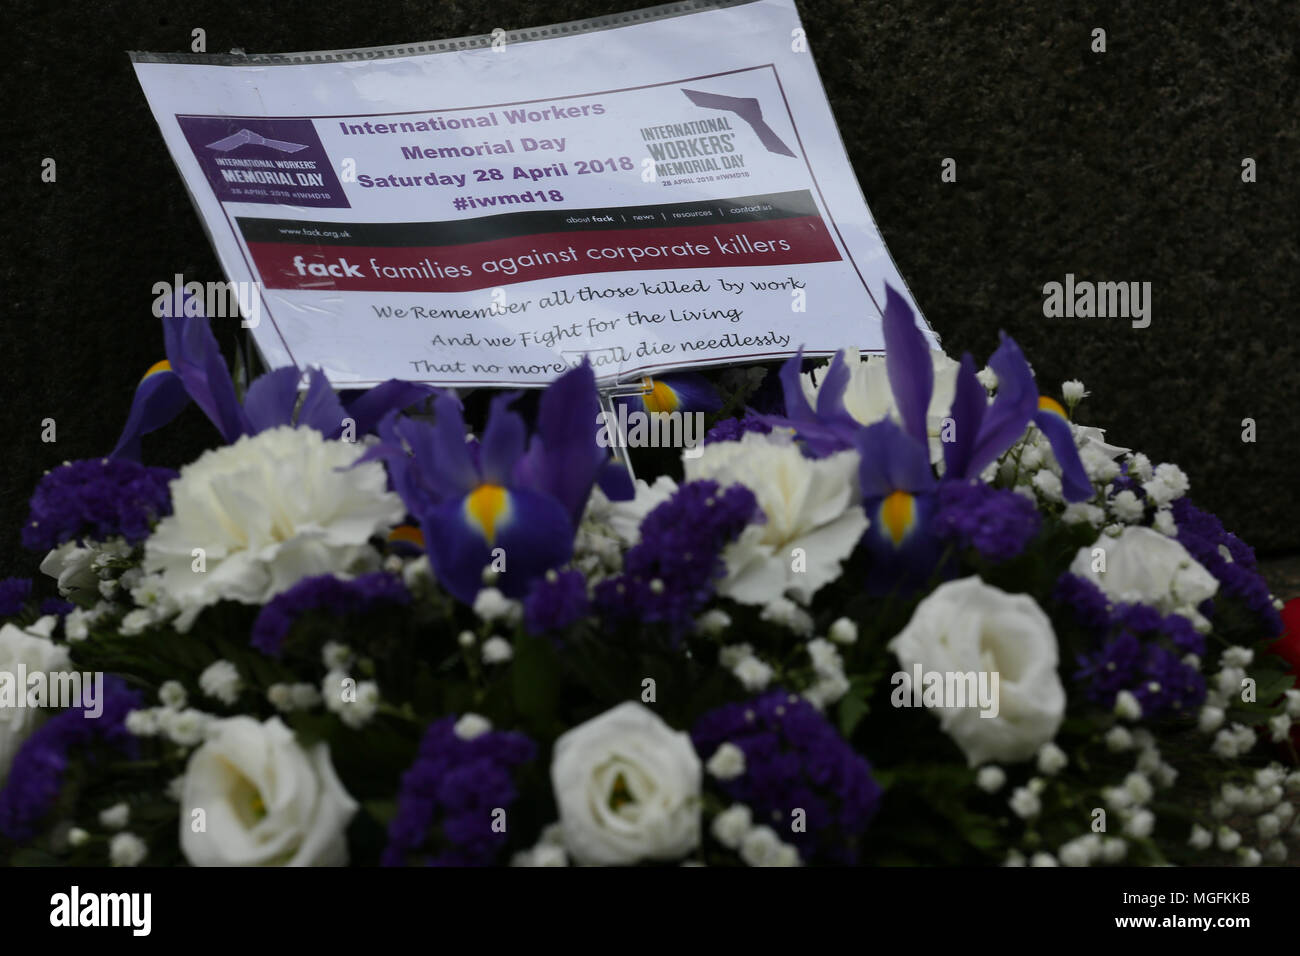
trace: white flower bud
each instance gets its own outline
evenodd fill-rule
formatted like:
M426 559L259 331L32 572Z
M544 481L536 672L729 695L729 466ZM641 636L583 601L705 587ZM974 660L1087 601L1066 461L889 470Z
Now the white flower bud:
M1124 726L1116 725L1107 732L1104 739L1109 750L1113 752L1122 752L1129 749L1133 746L1132 736Z
M168 680L161 685L158 692L159 699L164 706L177 710L184 709L187 704L187 694L182 684L174 680Z
M733 669L733 673L743 686L749 691L756 692L764 690L771 679L773 672L771 668L756 657L751 656L739 662Z
M1139 839L1143 839L1150 836L1154 828L1155 818L1153 813L1146 809L1140 809L1125 823L1124 832L1130 836Z
M1225 715L1223 709L1216 707L1206 706L1201 709L1198 719L1198 727L1204 733L1213 733L1223 726Z
M1134 772L1127 775L1124 784L1124 788L1130 795L1134 803L1141 805L1150 801L1154 794L1154 788L1146 776L1141 773Z
M709 636L718 636L731 626L731 618L726 612L719 609L710 609L698 618L696 622L696 627L699 632Z
M482 659L485 664L505 663L513 658L513 649L510 643L502 637L493 635L484 642L482 649Z
M494 587L485 587L479 591L474 601L473 608L475 614L485 622L491 622L511 616L513 602L509 599L498 589Z
M1221 851L1230 852L1236 849L1241 843L1241 835L1236 831L1224 825L1220 825L1217 834L1217 845Z
M988 793L994 793L1001 789L1006 781L1006 775L1002 768L995 765L987 765L980 768L976 775L976 784L982 790Z
M242 682L234 664L225 660L218 660L205 669L199 676L199 688L205 695L229 706L235 703L242 688Z
M1213 837L1209 830L1197 824L1192 827L1191 835L1188 840L1188 845L1195 849L1203 850L1209 848L1213 842Z
M122 866L131 867L136 866L146 858L148 850L143 840L133 834L125 832L115 835L110 842L109 851L110 860L113 866Z
M280 682L270 686L267 691L267 699L269 703L281 712L287 712L293 709L293 697L290 685Z
M744 774L746 767L744 752L737 746L729 742L723 742L706 764L706 768L710 774L721 780L732 780Z
M1129 690L1121 690L1117 695L1114 708L1114 713L1121 718L1133 721L1140 719L1142 715L1141 705L1134 695Z
M1068 765L1068 756L1055 743L1049 742L1040 747L1037 757L1037 765L1040 772L1049 775L1053 775Z
M1041 810L1041 802L1038 796L1026 787L1018 787L1014 792L1009 801L1009 805L1016 814L1023 819L1029 819L1038 815Z
M858 637L858 629L856 623L847 617L839 617L831 626L828 633L829 639L838 644L847 645L855 643Z
M457 737L463 740L472 740L491 730L493 725L486 717L473 713L466 713L459 718L454 727L454 732Z
M123 801L101 811L99 815L99 821L106 829L119 830L126 826L130 818L130 806Z
M731 849L737 849L752 826L752 816L748 806L736 804L715 816L711 828L712 834L722 845Z

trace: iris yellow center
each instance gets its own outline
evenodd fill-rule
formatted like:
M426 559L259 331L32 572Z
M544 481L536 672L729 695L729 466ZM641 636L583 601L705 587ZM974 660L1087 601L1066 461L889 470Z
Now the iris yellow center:
M1063 418L1068 418L1067 414L1063 406L1053 398L1044 395L1040 395L1038 401L1038 409L1052 412Z
M649 377L643 377L642 384L645 391L642 397L647 413L664 413L676 411L678 405L678 399L674 391L661 381L656 381Z
M914 500L912 495L904 491L894 491L883 500L880 509L880 520L896 547L900 543L912 525L914 518Z
M157 362L148 369L144 376L142 376L142 381L154 374L159 372L171 370L171 366L169 361L165 359Z
M492 484L481 484L466 498L465 509L467 517L481 529L486 540L490 543L494 543L498 523L506 511L508 503L508 493L503 486Z
M422 532L419 528L409 525L400 525L392 530L387 537L390 542L400 542L412 545L421 549L425 546Z

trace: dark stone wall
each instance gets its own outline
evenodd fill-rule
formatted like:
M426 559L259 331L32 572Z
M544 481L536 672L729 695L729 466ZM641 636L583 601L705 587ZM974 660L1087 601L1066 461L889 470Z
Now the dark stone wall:
M921 2L800 0L808 38L864 192L903 274L949 352L987 357L1003 328L1019 340L1046 386L1077 376L1094 392L1082 419L1110 428L1109 437L1185 467L1197 499L1264 552L1300 548L1296 338L1300 98L1296 47L1300 9L1293 0L1214 3ZM402 2L339 0L271 4L100 2L90 4L11 0L6 15L3 283L3 502L0 506L0 574L32 573L35 557L21 552L17 536L31 489L45 468L112 448L140 374L161 355L161 331L150 313L151 285L178 272L202 280L223 278L134 78L125 50L188 51L193 27L205 28L209 51L274 52L374 45L477 34L619 12L637 0ZM1121 320L1044 319L1041 287L1069 272L1082 279L1152 282L1153 323L1140 331ZM145 447L151 463L179 464L195 456L213 433L194 410ZM1240 163L1248 155L1258 163L1258 183L1242 183ZM40 183L40 162L57 159L58 183ZM957 183L940 182L942 158L957 159ZM1108 53L1090 52L1092 28L1106 29ZM40 441L44 418L56 419L57 443ZM1256 444L1239 440L1246 416L1257 422Z

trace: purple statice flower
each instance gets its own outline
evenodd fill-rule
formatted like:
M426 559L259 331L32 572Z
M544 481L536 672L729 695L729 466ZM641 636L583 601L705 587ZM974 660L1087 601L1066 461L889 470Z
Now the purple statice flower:
M75 609L76 605L72 602L58 598L47 598L40 604L39 613L42 615L56 615L63 617Z
M29 518L22 531L22 541L26 548L39 551L52 549L68 541L88 539L102 541L120 535L134 545L149 535L153 521L172 513L168 483L178 475L170 469L145 466L132 461L109 459L87 459L73 462L52 470L42 477L31 499Z
M523 603L524 621L529 632L535 634L562 631L588 613L589 605L585 576L579 571L571 569L562 571L551 571L535 581Z
M1217 517L1196 507L1188 498L1182 497L1172 503L1172 515L1177 526L1177 539L1194 559L1208 570L1220 583L1220 594L1237 599L1260 621L1270 638L1283 632L1281 618L1273 605L1267 584L1258 571L1254 552L1247 544L1225 529ZM1227 551L1232 560L1224 556L1219 547Z
M32 587L32 582L30 578L11 577L0 580L0 616L13 616L19 614L24 608L31 595Z
M1075 679L1085 684L1085 696L1109 711L1113 706L1120 690L1129 690L1141 705L1143 718L1184 717L1194 714L1206 697L1205 679L1195 668L1183 662L1178 653L1160 644L1142 641L1135 632L1124 629L1093 654L1080 655Z
M744 434L751 432L766 434L772 432L772 426L762 417L752 412L748 412L740 418L727 418L719 421L705 434L704 444L740 440Z
M1146 635L1157 635L1163 637L1182 655L1191 654L1203 656L1206 650L1205 636L1196 630L1187 618L1179 614L1164 614L1149 605L1120 603L1114 610L1114 619L1119 628Z
M774 690L754 699L726 705L701 716L693 731L694 744L702 759L708 760L723 743L732 743L745 754L745 770L740 776L717 784L729 798L750 807L756 824L768 823L797 848L804 863L818 860L846 864L857 862L860 840L879 806L883 791L873 778L871 766L807 700L783 690ZM784 833L796 808L806 811L806 832Z
M642 520L639 542L626 553L623 573L597 584L595 601L605 618L665 624L672 639L679 637L714 594L716 580L726 573L721 551L744 529L758 508L753 492L741 485L733 485L724 490L714 481L695 481L682 484L669 499L656 507Z
M1033 502L1014 491L996 489L979 481L943 481L938 487L938 506L932 527L939 538L956 540L962 548L972 548L988 561L1001 562L1019 556L1041 528L1041 519Z
M1102 637L1109 631L1111 620L1111 606L1105 594L1090 581L1066 571L1058 579L1052 595L1053 601L1066 607L1081 626L1096 637Z
M1205 682L1199 671L1182 660L1189 654L1204 656L1206 640L1185 617L1177 614L1166 615L1148 605L1122 603L1113 607L1096 650L1079 655L1075 680L1083 684L1087 698L1107 709L1113 707L1119 691L1128 690L1138 699L1145 717L1152 718L1187 716L1195 712L1205 698ZM1075 599L1080 606L1088 603L1084 586L1092 587L1090 583L1076 578ZM1062 591L1067 575L1058 584L1058 594Z
M33 839L59 798L67 769L75 759L96 760L95 745L107 746L133 760L137 754L138 740L125 729L127 714L144 706L140 694L128 688L124 681L113 675L106 675L103 686L102 711L98 717L89 717L84 708L68 709L50 718L28 738L15 757L0 797L0 834L15 842Z
M457 717L448 716L429 725L415 761L402 777L397 811L388 828L388 844L381 857L381 865L486 866L495 863L508 835L493 829L493 810L510 806L519 796L513 775L519 766L535 759L536 747L528 737L516 732L485 731L467 740L456 734Z
M326 611L336 615L363 614L377 605L387 603L406 605L410 600L410 594L401 580L390 574L380 571L362 575L352 579L344 579L329 575L320 575L304 579L272 599L260 610L252 628L251 645L269 656L280 657L284 642L296 620L302 615L314 611Z

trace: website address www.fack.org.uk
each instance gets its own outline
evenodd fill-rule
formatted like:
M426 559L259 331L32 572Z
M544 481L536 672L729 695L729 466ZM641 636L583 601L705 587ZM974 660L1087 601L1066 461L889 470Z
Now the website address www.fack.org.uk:
M1213 928L1232 928L1251 927L1250 918L1245 916L1235 917L1193 917L1171 916L1159 917L1151 916L1141 917L1114 917L1116 927L1201 929L1203 932Z

